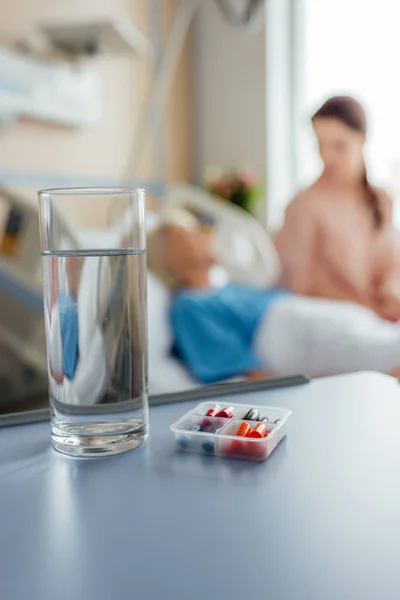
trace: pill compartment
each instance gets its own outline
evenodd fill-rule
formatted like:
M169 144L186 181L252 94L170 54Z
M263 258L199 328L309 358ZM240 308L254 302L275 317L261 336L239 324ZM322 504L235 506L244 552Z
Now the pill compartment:
M213 430L217 430L219 434L229 423L230 419L211 417L207 417L203 414L189 413L176 424L175 435L177 448L182 451L200 453L213 455L217 453L219 437ZM197 426L203 427L201 431L193 430L191 428Z
M250 431L260 424L260 421L236 420L231 423L223 430L219 446L219 455L232 458L243 458L251 460L265 460L276 446L279 440L279 436L274 433L278 425L269 423L264 423L269 434L263 438L255 438L239 436L235 434L242 423L247 423L250 427Z
M195 410L198 414L205 415L209 409L214 408L217 404L220 410L225 409L228 407L233 407L234 411L232 415L229 419L243 419L245 415L251 407L246 405L242 405L230 403L223 402L219 401L220 402L205 402L201 403L197 406Z
M170 427L175 435L177 449L182 451L206 454L231 458L240 458L255 461L262 461L269 457L280 441L286 434L288 417L292 414L289 410L280 408L217 402L221 408L228 406L234 406L234 413L232 418L213 417L205 416L210 407L217 403L204 402L199 404ZM241 423L246 422L253 428L264 418L269 419L265 424L269 435L264 438L251 438L234 435ZM251 408L258 409L259 413L259 420L255 421L245 420L243 418ZM197 431L189 429L199 424L203 430Z

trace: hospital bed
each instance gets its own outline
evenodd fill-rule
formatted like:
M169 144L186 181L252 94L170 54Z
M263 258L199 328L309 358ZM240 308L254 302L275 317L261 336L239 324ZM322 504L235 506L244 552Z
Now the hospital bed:
M10 259L0 254L0 352L2 368L0 372L0 407L9 401L6 388L19 389L21 381L26 382L21 398L26 398L25 388L29 389L30 394L38 388L42 391L47 389L47 364L44 340L44 329L40 272L40 256L36 201L27 201L23 194L2 190L10 207L23 211L25 226L22 233L21 246L17 259ZM214 222L214 248L222 267L214 269L213 276L215 285L222 285L230 278L254 285L264 286L274 281L278 272L278 260L262 226L252 217L240 209L223 201L219 201L200 189L185 185L178 185L169 189L165 197L161 199L159 209L148 213L147 225L150 232L163 216L177 207L188 206ZM149 384L150 393L155 394L192 388L199 385L188 373L180 362L170 354L173 343L169 322L169 292L150 272L148 276ZM91 275L96 279L96 273L88 274L82 294L91 284ZM83 326L87 326L87 315L81 314ZM3 386L3 370L7 373L8 378ZM16 358L12 359L13 369L8 365L15 352ZM34 195L34 191L29 190L29 198ZM10 400L15 404L15 393ZM104 231L100 241L104 244Z
M274 286L279 273L279 263L275 249L265 230L257 220L237 207L211 197L208 193L188 185L179 185L171 188L161 202L158 210L149 212L147 226L150 233L164 216L178 207L186 206L213 222L213 245L220 266L212 270L213 285L223 285L230 280L261 287ZM37 215L33 208L28 215L32 226L26 227L19 262L25 263L25 253L37 259L37 268L28 270L23 278L16 269L17 265L3 258L0 263L0 354L10 357L12 352L17 352L16 369L9 369L3 356L2 364L13 381L2 383L2 373L0 369L0 388L2 400L6 397L5 386L16 387L10 383L24 379L30 391L38 389L43 390L46 384L46 361L40 279L37 275L40 271L37 225ZM149 272L148 277L149 386L150 394L160 394L185 390L199 386L199 382L193 379L186 369L172 353L173 337L169 322L170 291ZM382 330L382 322L370 319L364 334L374 341L376 332ZM333 301L332 308L332 317L339 318L339 310ZM79 315L85 328L88 320L84 312ZM82 289L83 295L86 287L91 286L90 277L85 277L86 285ZM288 373L279 370L274 374L281 375ZM24 308L24 313L18 312L19 305ZM95 359L95 353L89 351L88 355ZM36 237L31 238L29 232L36 232ZM27 374L20 376L21 369ZM105 237L101 232L102 244ZM29 273L32 279L27 280Z
M284 309L275 314L272 328L264 329L263 351L269 350L269 357L275 356L271 375L280 376L298 373L311 377L336 374L365 369L387 372L397 376L400 365L399 346L399 325L390 324L380 319L373 313L354 304L325 299L316 304L314 299L292 295L283 305ZM229 280L263 288L273 287L277 281L279 273L279 263L275 248L266 231L252 216L226 202L215 199L203 191L187 186L179 186L171 189L166 198L158 215L151 215L149 219L149 230L156 226L159 218L178 207L188 207L213 221L213 244L219 267L212 274L212 283L216 286L225 284ZM170 293L150 272L148 280L149 344L149 386L151 394L185 390L199 385L171 353L173 342L169 319Z

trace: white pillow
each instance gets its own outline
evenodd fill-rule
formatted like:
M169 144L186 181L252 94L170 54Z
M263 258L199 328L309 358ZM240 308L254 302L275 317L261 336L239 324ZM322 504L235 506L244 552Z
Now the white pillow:
M201 385L193 379L190 374L180 362L172 356L160 358L156 362L149 365L149 395L162 394L182 391L197 387Z
M160 223L160 219L159 215L155 212L151 211L147 211L146 214L146 230L147 234L151 233L152 232L158 227Z
M149 366L155 363L160 359L170 355L173 342L173 335L169 319L170 293L166 287L151 273L148 270L147 277L147 295L148 317L148 334L149 356Z
M273 243L265 229L255 218L238 207L224 201L216 199L206 192L194 187L183 184L173 186L164 200L163 207L164 212L168 214L172 210L183 206L192 208L211 218L214 222L213 247L219 263L226 271L230 280L260 288L273 287L278 281L280 269L279 259Z
M149 370L149 394L156 394L167 393L189 389L198 385L181 363L171 355L171 351L173 343L173 335L169 318L170 292L152 273L148 272L147 284L148 300L148 348Z

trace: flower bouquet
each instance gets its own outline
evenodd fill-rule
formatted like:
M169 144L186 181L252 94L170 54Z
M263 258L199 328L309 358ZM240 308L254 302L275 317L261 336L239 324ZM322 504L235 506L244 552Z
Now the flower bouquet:
M206 177L206 189L210 193L236 205L249 213L253 214L257 202L260 197L260 190L256 184L255 176L247 170L235 170L225 173L209 172Z

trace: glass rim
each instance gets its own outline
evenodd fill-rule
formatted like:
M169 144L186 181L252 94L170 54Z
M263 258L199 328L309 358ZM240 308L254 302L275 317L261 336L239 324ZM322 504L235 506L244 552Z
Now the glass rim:
M86 195L101 195L105 196L116 195L126 195L134 193L146 193L144 188L125 187L121 186L109 187L102 187L88 186L86 187L66 187L42 189L38 191L39 198L46 195L51 196L63 196Z

